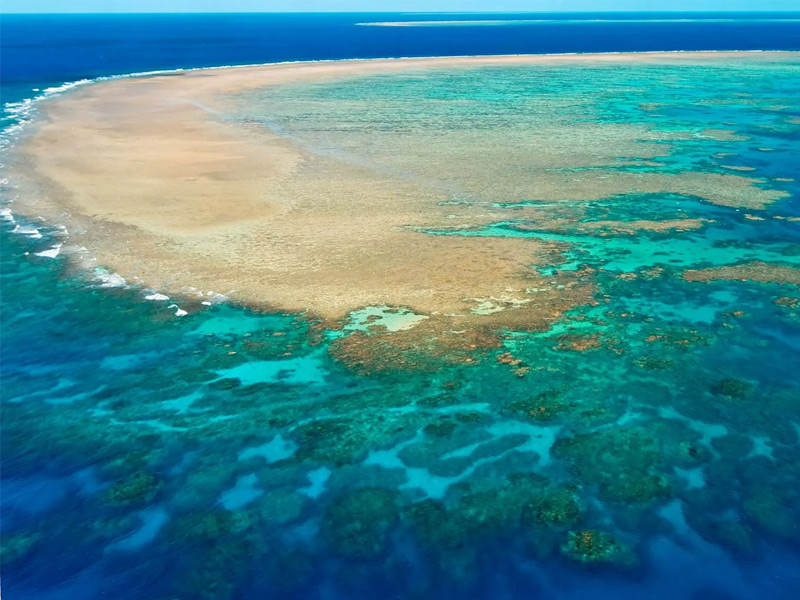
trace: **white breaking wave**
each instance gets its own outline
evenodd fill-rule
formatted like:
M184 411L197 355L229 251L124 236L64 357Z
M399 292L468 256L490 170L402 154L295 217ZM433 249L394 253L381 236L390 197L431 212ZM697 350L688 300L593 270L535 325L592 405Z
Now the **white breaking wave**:
M170 308L175 308L176 310L175 315L179 317L184 316L188 314L188 312L182 309L176 304L172 304L167 307Z
M104 288L108 288L127 287L127 281L117 273L108 271L101 268L96 268L93 274L95 281L99 281L99 287Z
M8 207L0 207L0 219L6 222L13 223L17 223L11 211Z
M59 254L61 250L63 243L59 243L50 249L35 253L36 256L44 257L49 258L56 258Z
M146 301L147 300L158 301L164 301L169 300L169 296L163 295L165 294L156 293L152 293L145 296Z
M16 233L27 236L33 239L40 239L43 237L38 228L28 225L17 225L12 231L12 233Z

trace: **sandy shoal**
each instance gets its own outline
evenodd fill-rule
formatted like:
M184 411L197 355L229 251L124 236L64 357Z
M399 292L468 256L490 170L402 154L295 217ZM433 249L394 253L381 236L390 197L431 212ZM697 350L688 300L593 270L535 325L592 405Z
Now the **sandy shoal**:
M550 298L530 292L552 285L531 267L558 261L556 247L534 240L425 235L413 228L444 226L449 210L439 204L449 198L439 192L327 157L314 156L264 127L225 121L226 95L266 86L344 78L422 68L455 68L487 65L711 60L738 55L734 53L657 54L441 58L301 63L191 71L176 74L118 79L89 85L44 103L31 131L15 150L11 165L21 192L16 210L66 224L75 241L128 280L140 280L159 290L178 291L188 286L229 294L247 304L305 311L333 321L364 305L407 306L418 312L478 319L472 309L489 298L513 308L524 305L531 325L537 327L573 302L585 301L591 292L585 285L573 297ZM490 208L474 208L472 223L489 222L497 218ZM731 175L719 180L750 188L748 180Z

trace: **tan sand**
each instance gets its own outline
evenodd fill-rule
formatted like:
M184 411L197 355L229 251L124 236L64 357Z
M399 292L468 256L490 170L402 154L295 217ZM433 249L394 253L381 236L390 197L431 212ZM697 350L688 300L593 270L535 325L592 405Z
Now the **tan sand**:
M89 85L44 103L31 134L16 148L12 164L21 195L15 210L67 224L74 244L87 247L100 261L129 280L140 280L157 289L173 293L189 286L224 293L249 305L306 311L329 320L340 319L356 308L377 304L407 306L421 313L452 315L471 322L484 318L499 328L506 324L500 314L508 314L508 325L542 327L571 304L589 300L592 286L575 285L572 293L543 294L530 291L556 287L530 267L560 261L556 246L532 240L434 236L415 232L413 228L451 225L460 218L472 225L498 220L501 208L478 205L465 208L438 205L449 198L444 193L328 157L312 155L263 127L226 122L222 116L231 94L261 87L308 81L321 81L422 68L460 68L486 65L710 60L735 53L667 54L445 58L304 63L195 71L172 75L121 79ZM754 180L734 175L623 175L615 184L586 175L548 174L528 197L547 200L564 199L564 184L569 184L569 199L592 199L627 190L696 193L713 202L759 209L781 195L755 186ZM501 298L508 310L482 318L473 308L484 298Z

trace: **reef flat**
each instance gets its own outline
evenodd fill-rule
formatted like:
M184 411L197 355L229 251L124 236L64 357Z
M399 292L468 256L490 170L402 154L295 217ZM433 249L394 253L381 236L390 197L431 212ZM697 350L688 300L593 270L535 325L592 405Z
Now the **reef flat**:
M680 54L420 59L293 64L201 71L99 82L44 103L32 133L16 148L16 169L21 187L16 209L60 222L75 233L72 240L127 280L136 280L169 293L191 286L223 292L249 305L304 311L333 321L367 305L404 306L423 314L449 315L463 324L493 320L502 326L506 315L479 316L473 299L503 298L508 307L525 307L526 318L507 310L508 324L528 320L532 329L544 327L566 308L585 301L592 286L541 277L535 268L559 263L558 245L543 240L429 236L419 231L445 227L469 228L504 219L507 203L591 201L626 192L691 194L720 205L762 209L786 193L752 177L727 173L641 171L607 174L621 161L648 161L665 152L678 140L711 134L688 130L660 131L642 124L601 119L582 93L535 93L535 86L555 71L590 77L629 65L638 68L694 68L736 59L754 65L786 58L783 54ZM487 94L516 81L520 88L503 97L484 99L478 94L447 102L448 93L475 91L485 78ZM425 80L437 77L442 98L426 98ZM351 95L369 87L380 91L373 99ZM537 208L517 207L517 217ZM562 292L565 285L576 290L573 298Z
M800 286L800 268L777 265L772 265L761 262L752 262L737 265L716 267L707 269L686 271L683 276L688 281L704 281L731 280L785 283Z

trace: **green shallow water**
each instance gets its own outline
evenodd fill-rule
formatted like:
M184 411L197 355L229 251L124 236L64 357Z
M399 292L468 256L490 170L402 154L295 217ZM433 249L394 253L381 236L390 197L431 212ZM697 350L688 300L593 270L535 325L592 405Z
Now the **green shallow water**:
M332 84L299 86L248 95L231 118L258 120L314 151L442 189L456 202L496 204L497 222L452 229L430 228L429 235L523 236L557 242L565 260L550 272L591 267L597 288L593 304L576 307L545 332L506 331L500 349L475 349L473 362L417 371L390 368L359 375L328 353L334 341L381 324L391 333L412 330L421 318L405 309L365 306L337 331L325 330L301 315L257 313L225 303L206 306L204 296L145 301L146 289L93 286L59 257L36 256L59 239L58 232L35 222L44 238L20 235L12 222L3 223L3 570L13 574L12 591L53 598L37 588L36 575L46 569L63 597L88 590L135 598L142 589L157 598L382 597L375 591L391 587L393 597L578 598L598 589L618 598L688 598L714 586L736 598L789 597L799 588L800 474L800 287L748 281L688 282L683 270L755 260L800 267L800 223L774 217L799 217L797 156L800 149L800 67L795 59L657 68L650 66L529 70L514 68L377 77ZM704 202L701 194L621 193L590 202L565 196L547 204L517 193L523 186L497 179L497 195L482 181L500 174L526 181L547 170L532 138L563 173L586 168L607 178L621 172L727 172L718 161L755 169L741 173L788 195L758 212ZM627 222L682 218L712 220L696 230L624 233L580 228L600 219ZM490 156L509 154L504 164L477 163L464 142L484 139ZM574 122L577 138L557 145L560 130ZM552 209L516 219L518 206ZM723 140L701 133L709 129L734 131Z

